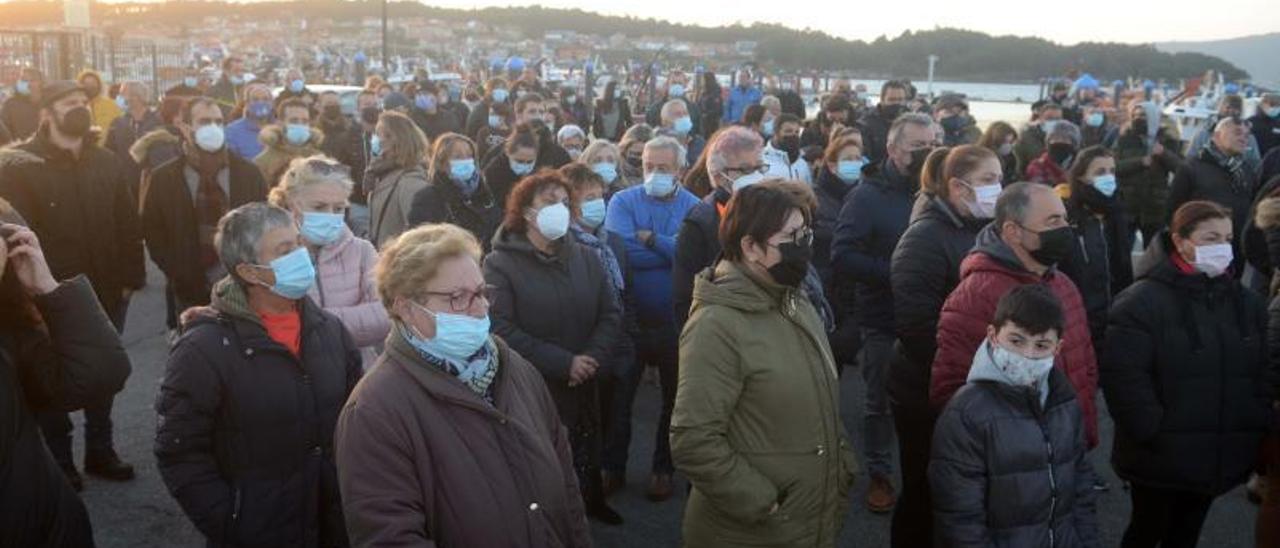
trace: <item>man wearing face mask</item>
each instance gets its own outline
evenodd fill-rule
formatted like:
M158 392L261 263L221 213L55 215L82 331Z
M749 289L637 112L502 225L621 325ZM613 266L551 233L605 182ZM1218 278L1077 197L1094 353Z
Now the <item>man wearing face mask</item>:
M661 122L660 131L677 139L686 150L686 164L691 165L696 163L706 145L706 140L700 135L693 132L693 120L684 103L676 100L670 100L662 106Z
M890 128L898 117L907 111L908 86L905 82L898 80L888 80L882 86L878 104L875 108L870 110L857 122L863 136L865 153L872 163L879 163L885 158L887 150L887 136Z
M872 483L867 501L870 510L880 513L889 512L895 503L895 494L890 479L893 475L892 448L894 441L894 430L886 392L885 375L894 344L893 299L890 275L890 259L900 237L908 226L914 197L927 156L936 145L936 127L932 119L926 115L912 113L898 116L888 131L887 157L878 165L863 170L864 180L847 195L837 221L831 248L831 260L837 274L854 282L855 304L853 308L863 342L858 360L867 388L867 464Z
M1047 138L1057 124L1063 120L1063 108L1059 105L1051 103L1045 103L1035 112L1036 116L1035 121L1021 131L1013 152L1018 161L1017 173L1025 174L1029 165L1038 158L1042 156L1046 149Z
M165 91L165 97L194 97L203 95L202 91L199 87L200 81L198 68L193 67L189 67L184 71L182 80L176 85Z
M515 102L516 126L526 125L534 130L538 138L538 145L535 169L547 168L558 169L572 161L567 151L556 142L555 136L545 120L546 114L543 97L537 93L529 92ZM495 162L507 162L508 158L504 157L504 146L492 145L487 151L482 153L481 165L488 167ZM485 136L485 131L481 130L481 135Z
M212 285L226 275L214 249L214 237L219 219L228 211L244 204L266 200L266 187L260 171L250 162L228 151L221 110L213 98L195 98L186 104L177 125L183 135L182 156L165 164L152 173L148 191L143 198L143 231L151 258L163 272L175 297L176 310L180 312L190 307L208 304Z
M229 115L236 105L245 84L245 71L243 59L236 56L229 56L221 62L221 74L217 82L207 90L206 94L216 100L223 111L224 117Z
M768 166L768 170L765 175L769 178L779 178L812 184L812 170L806 160L801 156L800 143L800 136L801 120L788 113L784 113L778 116L775 120L776 131L762 151L763 160Z
M689 78L683 71L675 70L667 78L666 87L659 90L660 92L645 111L645 122L654 127L662 125L662 114L666 104L672 101L677 101L683 104L686 112L690 117L692 123L690 133L701 134L701 117L696 105L687 98L688 92L692 90Z
M251 160L262 152L263 147L258 137L262 129L271 122L273 114L272 99L269 87L261 83L253 83L246 86L243 91L241 118L232 121L226 128L226 134L229 150L244 159Z
M1052 187L1069 183L1067 171L1074 160L1081 143L1081 134L1079 128L1071 122L1063 120L1054 124L1052 128L1047 135L1045 150L1042 154L1028 165L1025 171L1024 180L1041 184Z
M1116 157L1116 173L1118 186L1129 216L1141 233L1145 245L1149 245L1164 226L1167 212L1166 207L1169 189L1169 175L1177 170L1184 160L1181 154L1181 144L1175 132L1161 124L1161 112L1159 106L1151 102L1135 102L1129 108L1129 122L1120 132L1113 149Z
M653 501L667 500L674 492L672 480L674 465L671 460L668 432L677 383L677 332L673 310L673 263L677 249L677 235L687 214L699 202L696 197L677 183L685 170L685 150L679 142L669 137L657 137L645 143L643 150L644 184L625 189L614 195L607 208L605 227L625 240L628 258L634 269L634 291L641 334L636 339L638 364L657 366L660 375L663 399L662 415L658 424L648 496Z
M101 305L119 332L123 331L130 295L145 284L144 256L136 202L132 196L123 167L113 153L98 146L92 134L88 94L73 81L59 81L48 84L43 90L40 128L32 139L0 152L0 197L9 201L28 221L38 236L55 279L65 279L81 274L87 275ZM132 480L134 468L120 461L113 448L110 414L112 403L110 398L86 407L86 441L85 468L88 473L114 480ZM75 487L82 482L71 457L71 423L65 413L55 413L41 419L47 445Z
M722 119L723 124L732 124L742 119L744 111L750 106L759 103L762 98L763 94L759 87L755 85L752 72L748 68L744 67L737 72L734 87L730 91L724 106L724 113Z
M316 94L308 88L305 77L301 70L294 68L288 71L284 80L284 87L280 92L275 99L275 103L276 109L283 103L292 99L297 99L301 101L309 107L313 106L316 102L318 98Z
M1213 141L1218 122L1230 118L1243 119L1243 99L1240 95L1232 93L1223 97L1219 104L1217 115L1206 122L1193 137L1185 152L1187 158L1196 158ZM1259 144L1253 133L1246 130L1245 145L1242 154L1243 161L1256 173L1260 170L1262 154L1259 149Z
M1260 156L1264 157L1272 150L1280 148L1280 93L1269 93L1264 95L1257 107L1257 112L1249 120L1253 137L1257 143Z
M141 82L129 81L122 84L118 97L123 100L127 112L115 120L108 130L105 147L115 153L126 169L126 177L135 196L139 195L138 191L142 175L142 167L129 153L130 148L143 136L161 127L162 122L159 116L149 105L150 90Z
M320 95L319 104L319 113L318 127L326 135L320 149L324 154L349 167L353 176L367 166L363 154L363 130L358 122L342 112L339 95L335 92L326 92ZM353 181L358 186L359 179L353 177Z
M14 140L24 140L34 134L39 125L40 99L43 76L39 70L32 68L24 68L18 80L14 85L14 93L6 99L0 109L0 122L10 131Z
M1089 324L1081 295L1075 284L1055 267L1067 258L1076 240L1063 203L1051 188L1033 183L1020 182L1007 186L997 201L994 220L978 236L974 247L961 265L960 282L943 304L937 328L937 349L932 365L929 400L936 411L942 409L968 377L974 354L985 338L999 299L1013 287L1036 283L1046 285L1063 305L1066 320L1061 352L1054 366L1064 371L1074 387L1082 408L1089 448L1098 445L1097 409L1094 396L1097 390L1098 368L1090 338Z
M320 147L325 140L324 132L311 126L311 108L299 98L278 103L275 111L277 122L262 129L259 138L264 147L262 152L252 160L259 167L269 187L274 187L292 159L321 154Z
M1166 219L1172 219L1173 213L1186 202L1202 200L1216 203L1230 209L1234 232L1242 236L1232 242L1236 253L1233 263L1233 275L1238 279L1243 275L1243 255L1241 243L1245 235L1245 228L1253 203L1256 186L1256 173L1246 160L1246 152L1250 136L1245 122L1237 118L1224 118L1216 124L1211 142L1196 155L1188 160L1176 171L1170 185Z
M982 132L977 126L975 121L969 114L969 107L963 96L953 95L948 95L939 99L933 111L934 118L944 130L943 145L948 146L954 146L976 143L981 137Z
M414 105L410 112L411 116L431 141L446 133L462 131L461 125L452 113L445 111L440 101L441 96L440 89L434 82L423 82L413 99ZM443 96L447 98L447 91Z

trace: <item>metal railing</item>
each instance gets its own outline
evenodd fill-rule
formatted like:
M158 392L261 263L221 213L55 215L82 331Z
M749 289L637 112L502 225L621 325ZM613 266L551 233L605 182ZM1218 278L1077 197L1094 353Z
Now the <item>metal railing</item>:
M171 87L180 83L191 62L186 44L142 39L116 37L93 32L59 31L26 31L0 30L0 86L9 87L19 78L22 69L35 68L41 71L46 80L73 79L82 69L91 68L102 74L103 81L109 84L132 80L140 81L149 85L154 99Z

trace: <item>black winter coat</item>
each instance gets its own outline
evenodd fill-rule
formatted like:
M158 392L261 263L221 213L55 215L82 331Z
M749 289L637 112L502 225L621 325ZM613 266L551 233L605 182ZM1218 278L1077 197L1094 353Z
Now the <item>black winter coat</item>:
M455 183L445 173L436 173L431 182L414 195L408 217L411 227L424 223L449 223L467 230L481 242L485 253L489 251L492 239L503 218L504 210L503 204L495 197L488 184L483 178L472 196L465 196Z
M35 413L46 411L71 411L119 392L130 372L130 361L115 330L97 302L87 278L79 277L59 285L53 292L33 298L33 304L43 321L43 326L13 308L18 304L8 300L0 306L4 316L0 321L0 546L41 548L93 546L93 541L89 518L82 503L49 453L38 430Z
M198 317L188 324L171 351L156 403L158 422L154 452L163 482L191 521L208 540L208 546L267 547L342 547L348 545L337 481L333 442L337 417L361 374L361 353L339 320L304 297L298 302L301 317L300 358L269 337L256 313L250 309L243 291L236 283L226 279L216 285L213 306L217 317Z
M1139 485L1194 492L1216 497L1248 479L1271 416L1273 370L1268 360L1266 309L1263 300L1226 275L1210 279L1202 273L1184 274L1170 259L1171 242L1165 233L1148 248L1138 267L1138 281L1118 295L1109 317L1105 343L1098 362L1101 382L1116 428L1112 462L1119 476Z
M887 142L888 132L894 120L888 119L877 107L869 110L856 124L861 131L864 145L863 150L871 163L878 164L886 158L887 152Z
M562 420L567 425L575 424L580 412L578 391L586 387L571 388L568 384L571 362L576 355L588 355L603 365L609 363L622 331L622 312L603 266L592 252L567 236L559 241L556 256L546 256L536 250L525 235L508 232L501 227L494 238L492 252L485 257L483 268L486 282L493 287L491 301L492 332L502 337L510 346L534 365L545 378Z
M14 95L5 100L0 107L0 121L9 131L14 140L24 140L33 135L37 131L39 124L39 106L27 95Z
M120 161L109 151L95 145L97 136L88 135L79 158L49 142L43 133L26 142L0 151L0 196L8 201L29 223L30 228L38 235L52 274L57 279L68 279L81 273L87 276L104 308L110 311L118 307L123 289L138 289L145 285L143 241L136 201L132 194Z
M1100 209L1107 209L1100 218L1090 206L1074 196L1066 202L1069 223L1075 234L1076 243L1067 259L1058 264L1058 269L1072 280L1080 291L1084 302L1094 348L1099 348L1106 329L1107 314L1115 295L1130 285L1133 281L1132 264L1133 233L1123 203L1115 200ZM1091 187L1085 192L1096 192Z
M1268 116L1260 110L1257 114L1249 119L1251 132L1256 140L1260 156L1265 156L1272 150L1280 146L1280 118L1273 118Z
M830 288L832 281L836 278L831 255L831 249L840 212L848 195L855 185L847 184L824 166L819 168L818 176L813 188L818 203L813 222L814 241L813 248L813 262L824 282L824 286Z
M722 250L718 235L720 219L717 201L722 204L726 203L731 195L723 189L718 189L705 197L686 214L677 237L677 246L672 268L673 303L677 333L682 332L690 312L695 276L703 270L713 265Z
M436 113L432 114L415 107L410 112L411 118L427 137L429 142L434 142L439 136L449 132L460 133L463 128L453 114L438 109Z
M1069 379L1061 370L1053 369L1049 378L1049 395L1042 406L1037 390L987 380L970 382L955 394L935 424L929 475L934 507L935 534L940 546L968 546L1017 547L1052 546L1065 548L1102 546L1095 509L1094 474L1088 460L1081 408Z
M838 275L851 278L856 283L856 316L860 326L892 332L894 328L892 295L890 275L890 260L898 241L908 225L915 196L915 184L910 177L899 175L890 161L886 160L878 173L870 173L847 197L839 215L831 250L832 262Z
M897 357L888 372L887 388L894 401L906 406L927 408L932 364L936 348L937 326L944 302L960 281L960 265L973 247L976 237L988 221L961 218L943 199L923 194L917 199L910 224L901 237L891 259L891 278L897 351Z
M151 258L167 277L180 302L190 304L208 304L211 287L200 261L199 226L194 201L185 177L186 157L179 157L168 162L151 174L148 191L143 200L142 224L147 247ZM248 203L266 200L267 190L261 172L255 165L233 153L228 153L230 190L227 211Z
M319 127L325 136L320 148L322 152L348 167L354 184L350 199L353 204L367 204L367 197L363 188L363 178L372 156L367 138L360 123L349 120L345 116L337 123L323 118L319 118Z

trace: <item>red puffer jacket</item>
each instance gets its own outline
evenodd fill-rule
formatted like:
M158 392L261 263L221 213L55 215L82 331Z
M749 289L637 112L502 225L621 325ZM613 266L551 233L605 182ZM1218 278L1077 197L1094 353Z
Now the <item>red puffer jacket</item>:
M965 384L975 353L984 338L1000 298L1015 286L1032 283L1045 283L1062 303L1066 322L1065 338L1056 365L1064 371L1074 387L1082 407L1090 449L1098 444L1097 413L1094 397L1098 384L1098 370L1082 298L1074 283L1066 276L1052 269L1042 277L1023 269L1012 251L988 225L979 235L974 249L961 265L961 281L943 304L937 331L937 349L932 366L930 401L940 411L955 393Z

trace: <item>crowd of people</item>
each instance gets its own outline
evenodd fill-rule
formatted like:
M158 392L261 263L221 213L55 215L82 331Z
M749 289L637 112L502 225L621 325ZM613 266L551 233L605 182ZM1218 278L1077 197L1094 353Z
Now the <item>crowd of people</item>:
M896 546L1101 546L1097 494L1110 488L1091 463L1107 456L1133 499L1124 547L1195 546L1213 500L1246 482L1259 501L1257 546L1280 547L1280 110L1280 95L1266 95L1246 120L1240 96L1226 95L1216 118L1188 143L1140 90L1111 95L1085 83L1056 86L1025 121L996 122L981 130L961 96L924 97L908 81L886 81L875 105L842 79L810 118L797 92L743 68L723 90L713 74L669 73L653 101L638 106L615 80L589 105L590 90L544 84L532 68L468 83L462 91L426 79L394 85L372 75L347 114L337 93L314 93L301 70L290 70L277 94L229 56L219 77L188 81L159 95L140 82L106 82L93 70L72 81L47 81L29 68L0 110L0 133L14 140L0 152L0 546L92 546L89 517L76 495L85 473L120 482L135 476L114 450L110 413L131 366L119 338L150 259L163 275L171 346L156 400L155 462L170 494L211 546L591 546L589 523L626 524L608 500L627 486L634 402L646 366L655 369L662 399L644 494L659 504L688 489L681 529L685 546L836 546L857 475L865 476L867 509L892 516L891 543ZM860 457L841 418L841 377L852 367L866 388ZM84 467L72 459L70 411L85 410ZM1115 426L1114 446L1099 449L1100 390Z

